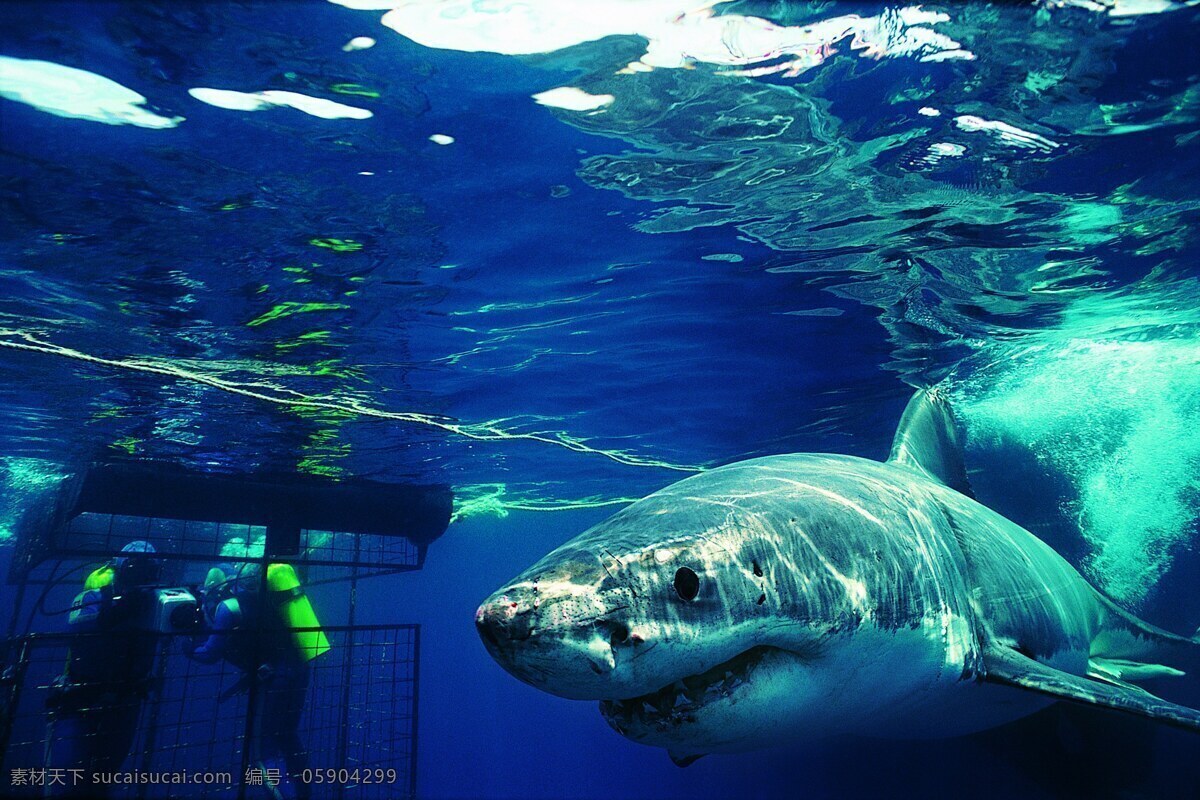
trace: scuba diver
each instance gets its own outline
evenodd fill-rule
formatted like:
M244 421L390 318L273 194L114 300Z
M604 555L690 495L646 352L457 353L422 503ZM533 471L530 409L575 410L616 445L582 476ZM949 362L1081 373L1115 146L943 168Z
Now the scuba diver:
M239 568L222 564L209 570L202 592L207 635L194 638L189 646L189 655L197 661L211 664L223 659L241 671L242 677L225 696L254 687L256 701L251 736L248 743L252 763L266 775L279 778L262 782L274 798L285 800L308 798L308 785L298 778L307 765L307 756L298 732L309 683L311 661L331 648L292 565L275 562L266 566L265 579L258 564L246 564Z
M49 718L46 745L47 768L83 770L79 780L46 793L64 797L77 796L95 797L102 786L92 784L91 774L118 771L132 749L142 705L149 692L157 639L145 629L162 566L150 542L133 541L123 547L119 556L89 574L71 606L68 619L69 631L81 635L72 639L64 672L51 684L46 703Z

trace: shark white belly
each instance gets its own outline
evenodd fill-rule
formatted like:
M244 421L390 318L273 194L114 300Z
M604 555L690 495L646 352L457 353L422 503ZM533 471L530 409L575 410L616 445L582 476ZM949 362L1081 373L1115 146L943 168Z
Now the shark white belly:
M1194 643L1139 622L1099 595L1064 559L1030 533L970 498L952 416L940 398L921 392L909 403L888 463L838 455L782 455L740 462L699 474L654 493L552 552L485 602L475 617L485 644L499 663L523 681L564 697L598 700L611 727L634 741L667 748L680 764L706 753L745 750L799 738L847 733L925 737L963 734L1020 718L1059 698L1094 703L1196 729L1198 712L1158 700L1127 681L1175 672L1156 661L1190 656Z

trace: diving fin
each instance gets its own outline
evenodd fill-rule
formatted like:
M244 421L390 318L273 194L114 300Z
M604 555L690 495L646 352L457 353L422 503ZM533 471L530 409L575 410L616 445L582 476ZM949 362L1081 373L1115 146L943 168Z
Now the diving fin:
M250 673L242 673L240 677L229 687L218 695L218 701L223 702L240 693L248 691L255 677Z
M1152 719L1177 727L1200 733L1200 711L1165 701L1139 688L1120 681L1102 682L1064 672L1026 657L1012 650L992 644L986 647L984 653L984 681L1006 685L1041 694L1056 699L1107 708Z
M942 392L936 389L923 389L917 391L906 407L897 429L888 461L910 467L947 486L969 497L974 497L966 475L962 442L957 423L949 404Z

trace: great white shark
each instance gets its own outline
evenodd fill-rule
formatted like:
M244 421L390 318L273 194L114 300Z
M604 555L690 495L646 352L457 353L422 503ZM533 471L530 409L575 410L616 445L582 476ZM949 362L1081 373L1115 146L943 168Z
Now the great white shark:
M1061 699L1135 714L1200 731L1200 712L1162 700L1135 684L1150 678L1184 674L1178 667L1197 658L1197 642L1142 622L1094 589L1067 561L1029 532L973 499L964 468L960 434L951 409L940 392L922 390L908 403L886 463L843 455L795 454L750 459L706 471L655 492L551 552L487 599L475 615L486 649L505 670L535 687L566 698L597 701L609 726L635 742L665 748L679 765L708 753L744 751L795 739L840 734L940 738L978 731L1020 718Z

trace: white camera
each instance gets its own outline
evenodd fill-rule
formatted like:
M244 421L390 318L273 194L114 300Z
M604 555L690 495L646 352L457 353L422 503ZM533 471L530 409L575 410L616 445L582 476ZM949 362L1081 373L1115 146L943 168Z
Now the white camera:
M199 604L195 596L186 588L157 589L152 622L154 630L163 633L180 633L192 631L196 627L199 620Z

